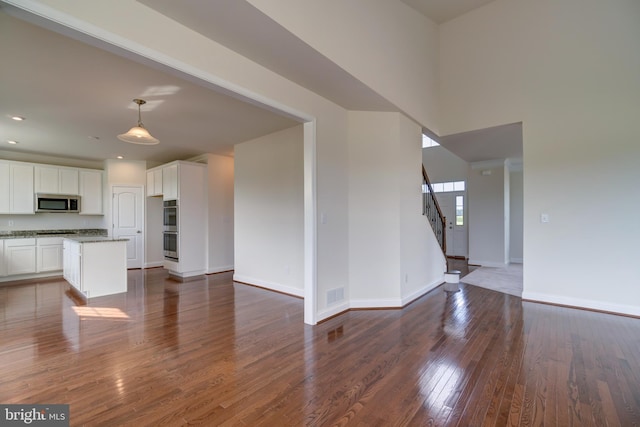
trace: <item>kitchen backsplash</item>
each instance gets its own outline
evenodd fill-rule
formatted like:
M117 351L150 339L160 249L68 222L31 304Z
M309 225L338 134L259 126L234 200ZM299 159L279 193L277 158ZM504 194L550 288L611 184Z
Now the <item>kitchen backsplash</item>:
M34 230L63 229L98 229L107 228L105 216L83 215L68 213L39 213L31 215L0 215L0 231Z

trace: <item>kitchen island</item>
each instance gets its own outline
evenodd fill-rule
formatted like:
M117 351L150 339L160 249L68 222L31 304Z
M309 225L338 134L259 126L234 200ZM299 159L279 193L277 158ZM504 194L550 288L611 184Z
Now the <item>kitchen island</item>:
M125 292L127 291L127 256L126 247L127 239L115 239L108 237L68 237L63 240L63 276L82 297L86 299Z

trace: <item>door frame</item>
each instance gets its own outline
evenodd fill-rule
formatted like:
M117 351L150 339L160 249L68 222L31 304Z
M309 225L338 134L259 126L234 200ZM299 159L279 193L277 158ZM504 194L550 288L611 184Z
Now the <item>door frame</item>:
M108 229L108 236L113 237L114 222L113 213L114 204L113 202L115 193L113 192L117 188L133 188L140 189L142 199L141 216L141 264L139 268L144 269L146 260L146 249L145 245L146 239L146 199L145 186L137 184L110 184L109 209L109 222L111 225Z

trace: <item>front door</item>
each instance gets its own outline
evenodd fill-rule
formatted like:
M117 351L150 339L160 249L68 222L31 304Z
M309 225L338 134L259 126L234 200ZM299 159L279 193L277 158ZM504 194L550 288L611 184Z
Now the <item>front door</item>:
M112 189L112 236L115 238L121 238L128 239L127 248L127 268L142 268L143 262L143 233L144 225L143 221L144 217L143 212L143 188L135 186L114 186Z
M446 234L447 256L460 257L468 257L468 252L467 223L466 192L460 191L456 192L449 192L437 193L436 196L446 220Z

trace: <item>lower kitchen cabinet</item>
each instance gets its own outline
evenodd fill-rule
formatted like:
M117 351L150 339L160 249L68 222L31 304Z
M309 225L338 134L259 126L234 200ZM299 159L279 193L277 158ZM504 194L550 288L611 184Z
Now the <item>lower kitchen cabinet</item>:
M37 238L37 272L59 271L63 269L63 237L47 237L45 238Z
M66 238L63 242L63 277L85 298L89 298L127 292L127 254L126 239L76 238L72 239Z
M26 238L24 239L8 239L4 241L4 247L5 253L4 255L6 271L7 275L31 274L36 272L37 267L36 262L36 238Z

